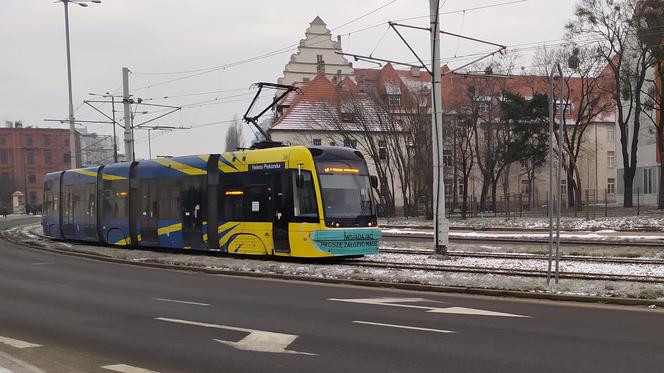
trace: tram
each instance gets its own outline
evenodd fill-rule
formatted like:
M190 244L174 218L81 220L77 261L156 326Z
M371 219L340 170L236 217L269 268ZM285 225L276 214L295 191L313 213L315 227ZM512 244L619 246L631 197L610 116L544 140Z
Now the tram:
M261 149L241 150L219 154L208 154L112 164L98 167L67 170L46 174L44 186L44 215L42 221L44 235L58 239L84 241L134 248L151 247L219 251L233 254L286 256L308 258L358 256L377 253L381 233L378 228L372 190L377 186L377 179L369 174L363 155L354 149L335 147L280 146Z

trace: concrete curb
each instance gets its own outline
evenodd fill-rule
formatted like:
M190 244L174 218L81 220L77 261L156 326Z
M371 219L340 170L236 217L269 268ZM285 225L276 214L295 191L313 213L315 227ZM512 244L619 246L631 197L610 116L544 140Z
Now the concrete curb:
M587 303L593 303L632 306L651 306L664 307L664 300L653 300L634 298L587 296L550 293L483 288L402 283L395 283L365 280L343 279L335 279L270 273L240 272L231 270L215 269L191 266L174 265L150 262L138 262L82 252L74 250L55 249L33 245L20 241L14 240L6 235L6 231L1 231L0 236L5 240L14 244L36 250L76 257L81 257L93 260L98 260L115 263L162 269L186 271L216 275L225 275L255 278L262 278L331 284L340 284L370 287L457 294L479 295L501 297Z

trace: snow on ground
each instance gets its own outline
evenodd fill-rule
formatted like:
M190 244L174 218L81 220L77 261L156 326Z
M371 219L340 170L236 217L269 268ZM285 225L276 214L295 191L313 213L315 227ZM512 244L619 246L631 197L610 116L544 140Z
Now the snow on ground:
M652 212L636 216L610 217L599 217L588 219L581 212L579 217L561 217L561 230L587 230L591 231L602 230L633 231L664 231L664 214ZM480 229L503 228L534 229L549 229L549 217L512 217L507 221L504 217L495 217L471 218L463 220L456 218L449 220L450 227L457 228ZM421 218L391 218L387 219L380 219L379 224L386 226L423 227L431 228L434 223L430 220L425 220Z
M10 238L23 241L32 245L85 253L136 262L144 262L239 272L291 275L316 278L366 280L385 282L513 290L548 293L586 295L613 297L627 297L664 300L664 284L562 279L559 284L548 286L543 278L482 274L461 273L419 270L375 268L354 264L352 259L332 262L281 260L233 257L214 253L206 254L137 250L129 250L117 247L96 246L58 242L43 238L33 233L41 231L37 225L14 228L3 233ZM598 273L621 273L655 275L660 276L664 275L664 267L624 265L598 265L590 263L572 262L562 261L560 270L567 271ZM447 264L503 268L542 268L542 261L494 259L484 258L461 258L443 262ZM415 264L421 263L440 264L440 260L427 255L380 254L364 258L375 261L392 261L399 260ZM393 245L393 242L381 244Z
M664 247L664 235L660 234L645 234L631 233L633 234L618 233L614 231L598 231L596 232L577 233L561 232L560 234L561 240L586 241L636 242L642 242L661 243ZM521 232L469 232L449 231L449 238L459 238L494 239L541 240L550 238L548 232L544 233L540 232L531 232L527 233ZM382 233L392 235L402 235L406 236L413 235L420 236L424 235L433 237L433 230L423 229L401 228L383 228ZM554 231L554 239L556 234Z
M470 267L521 270L546 270L548 265L547 260L529 258L515 259L486 258L472 257L455 257L447 259L442 259L436 256L430 255L396 254L390 253L383 253L365 258L365 259L377 263L395 263L416 265L420 264L427 265L444 265ZM568 272L594 274L626 275L664 277L664 265L650 264L631 264L597 263L582 261L560 260L560 272Z

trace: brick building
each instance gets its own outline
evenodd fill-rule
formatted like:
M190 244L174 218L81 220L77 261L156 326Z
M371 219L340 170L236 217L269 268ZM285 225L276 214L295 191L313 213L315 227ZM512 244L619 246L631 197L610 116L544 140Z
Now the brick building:
M41 206L42 202L43 180L46 173L70 168L70 154L69 129L55 129L23 127L13 123L11 127L0 128L0 206L10 206L10 195L17 190L25 193L27 205ZM76 140L76 148L80 150L80 140L77 133Z

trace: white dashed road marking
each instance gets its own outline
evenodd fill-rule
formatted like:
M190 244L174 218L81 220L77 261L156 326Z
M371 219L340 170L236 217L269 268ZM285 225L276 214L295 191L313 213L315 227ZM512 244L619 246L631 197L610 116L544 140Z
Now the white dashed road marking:
M210 328L238 331L249 333L249 335L237 342L226 341L217 339L214 340L240 350L263 352L282 353L311 355L317 355L315 354L290 350L286 350L288 346L297 339L298 335L287 334L222 325L177 319L158 317L156 320Z
M123 373L159 373L157 372L141 368L123 364L115 364L117 365L111 365L103 366L100 368L104 369Z
M28 342L20 340L0 336L0 343L21 349L25 348L40 347L41 345Z
M353 323L380 326L396 328L405 329L434 332L441 333L456 333L455 331L427 328L410 326L391 324L380 323L364 321L353 321Z
M185 304L191 305L206 306L210 306L210 304L205 303L201 303L188 301L176 300L164 298L152 298L152 300L167 302Z
M461 307L437 307L423 306L408 304L399 304L396 302L405 303L430 301L420 298L371 298L349 299L344 299L330 298L327 300L353 303L388 306L408 308L425 310L425 312L451 314L487 316L525 318L530 318L530 316L498 312L486 310Z

